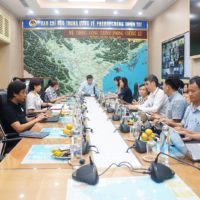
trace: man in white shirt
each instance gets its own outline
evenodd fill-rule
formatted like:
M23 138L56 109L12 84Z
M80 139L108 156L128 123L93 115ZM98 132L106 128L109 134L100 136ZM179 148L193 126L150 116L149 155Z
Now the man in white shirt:
M150 93L150 94L144 104L140 105L129 105L128 108L134 110L140 110L146 112L156 112L162 115L165 115L166 113L166 107L168 99L167 95L164 94L163 90L161 90L158 86L158 78L154 75L149 75L149 76L145 78L145 86Z
M95 89L96 83L93 79L93 76L92 75L88 75L86 78L88 79L82 83L79 89L79 92L81 92L85 95L88 96L95 95Z

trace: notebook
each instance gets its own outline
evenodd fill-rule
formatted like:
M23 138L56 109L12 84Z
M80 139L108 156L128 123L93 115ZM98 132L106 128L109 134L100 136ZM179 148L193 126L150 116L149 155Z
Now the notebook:
M19 134L20 137L34 138L38 138L41 139L49 135L49 132L45 132L33 131L25 131Z

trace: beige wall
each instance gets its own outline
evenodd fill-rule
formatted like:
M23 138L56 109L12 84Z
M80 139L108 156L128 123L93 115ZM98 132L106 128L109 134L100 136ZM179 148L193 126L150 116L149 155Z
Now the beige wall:
M183 33L189 31L190 27L189 22L189 12L190 14L189 5L189 0L177 0L173 5L164 12L157 17L151 22L149 22L149 39L148 70L148 74L153 74L157 75L160 80L161 78L161 45L162 41L166 40ZM199 72L200 74L200 59L198 59L193 62L193 60L191 60L191 76L195 75Z
M4 44L0 43L0 88L6 88L10 81L14 76L18 76L21 77L23 76L23 72L22 53L22 40L21 23L18 19L9 12L2 6L0 4L0 11L8 16L10 16L11 40L9 44Z

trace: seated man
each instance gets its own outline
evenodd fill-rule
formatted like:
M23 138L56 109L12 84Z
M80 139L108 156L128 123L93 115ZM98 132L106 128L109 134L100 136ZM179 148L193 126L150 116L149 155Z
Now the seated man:
M43 114L40 115L35 118L30 118L26 117L25 109L23 105L21 103L25 101L26 94L25 90L26 86L23 82L19 81L13 81L15 82L11 82L8 86L7 93L7 103L5 107L3 108L1 117L2 123L6 133L20 133L31 128L34 124L40 121L45 118L47 117Z
M145 78L145 86L150 93L150 94L144 104L140 105L129 105L128 108L134 110L140 110L144 112L151 112L153 111L158 113L162 115L165 114L166 110L167 97L164 93L158 86L158 78L154 75L149 75L149 76Z
M90 95L88 96L95 95L95 89L96 83L93 79L93 76L91 75L89 75L85 78L87 78L87 81L84 81L81 85L79 89L79 92L81 92L85 95Z
M192 103L188 106L185 113L182 121L180 122L182 123L176 123L172 124L177 127L175 128L180 134L185 135L185 139L182 140L188 140L195 139L199 140L200 138L200 95L200 76L196 76L192 78L191 77L189 84L189 96Z
M173 125L174 122L181 122L181 121L183 118L183 116L187 107L187 102L185 98L178 92L181 82L179 78L175 76L169 76L169 77L165 79L163 86L164 93L168 96L168 100L167 105L166 112L165 116L157 115L157 116L153 114L152 117L155 118L163 118L159 121L161 121L169 125Z
M55 79L51 80L50 79L49 86L45 91L44 100L44 101L49 103L53 103L59 100L64 99L65 99L65 96L62 96L58 97L56 91L58 89L59 85L57 80Z

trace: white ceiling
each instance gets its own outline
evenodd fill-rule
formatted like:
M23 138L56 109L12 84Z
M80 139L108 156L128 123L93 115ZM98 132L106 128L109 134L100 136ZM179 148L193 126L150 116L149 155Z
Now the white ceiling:
M77 0L75 2L71 2L74 0L0 0L0 3L10 11L16 16L21 19L26 18L33 18L31 17L39 18L39 17L43 18L47 17L54 18L66 17L71 18L100 18L104 17L109 18L125 18L147 20L151 20L172 5L176 0L106 0L102 1L94 0Z

